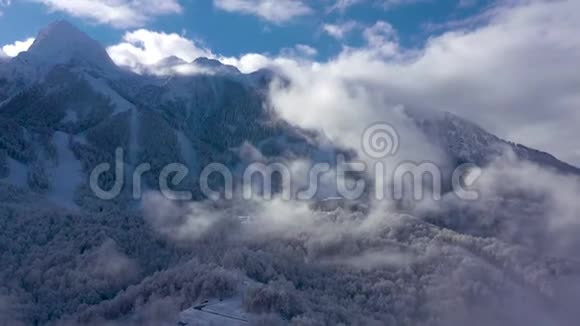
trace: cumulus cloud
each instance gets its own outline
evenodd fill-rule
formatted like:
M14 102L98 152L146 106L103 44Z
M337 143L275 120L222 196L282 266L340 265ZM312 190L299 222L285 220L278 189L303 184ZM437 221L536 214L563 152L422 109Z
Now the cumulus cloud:
M268 66L279 60L261 54L253 53L245 54L239 57L224 57L213 53L199 42L178 34L161 32L144 29L124 33L121 42L108 47L107 51L112 60L118 65L129 69L137 73L150 73L158 75L181 74L196 74L204 70L192 64L195 59L203 57L218 59L224 64L233 65L246 74ZM306 45L299 45L287 50L295 55L312 56L316 50Z
M28 39L21 41L17 41L11 44L8 44L1 47L0 55L0 57L2 53L10 57L14 57L18 55L18 54L22 52L27 51L34 41L34 38L28 38Z
M85 18L97 23L110 25L117 28L138 27L143 25L156 16L181 13L182 7L177 0L107 0L103 1L99 0L33 0L46 6L52 11L62 11L73 16L81 18Z
M144 72L150 67L169 57L176 57L188 63L199 57L213 57L211 51L194 41L174 33L167 33L151 31L146 29L141 29L134 31L125 33L121 43L108 47L107 51L114 62L121 66L128 67L137 72Z
M563 142L564 139L577 139L580 135L576 127L580 119L580 93L578 89L580 78L571 67L575 67L580 59L580 42L574 37L580 29L580 23L575 16L580 4L574 1L526 2L521 4L495 8L489 22L473 29L450 31L430 39L422 49L407 50L399 46L393 29L386 23L379 23L363 31L369 45L365 48L347 49L336 58L324 63L302 68L295 76L314 74L333 76L329 81L338 85L351 82L381 93L392 103L410 107L450 111L478 123L499 136L553 153L565 160L578 164L580 160L577 144ZM297 107L318 109L293 110L295 115L301 113L306 115L319 111L318 106L302 105Z
M226 64L232 65L237 67L241 72L245 73L249 73L254 72L260 69L268 67L275 64L275 62L281 60L276 60L266 55L255 53L251 53L249 54L245 54L238 58L236 57L220 57L220 61Z
M160 75L181 74L185 75L206 72L202 67L198 67L192 63L196 58L204 57L218 59L224 64L234 66L244 73L250 73L271 66L283 66L291 64L297 59L310 59L317 55L318 51L309 45L298 44L291 48L282 49L279 58L257 53L248 53L238 57L227 57L215 54L199 42L178 34L161 32L144 29L124 33L122 41L107 48L108 54L116 64L138 73L149 73Z
M230 12L236 12L258 16L268 21L276 23L282 23L287 22L296 17L311 14L313 11L306 3L301 0L214 0L214 5L218 8Z

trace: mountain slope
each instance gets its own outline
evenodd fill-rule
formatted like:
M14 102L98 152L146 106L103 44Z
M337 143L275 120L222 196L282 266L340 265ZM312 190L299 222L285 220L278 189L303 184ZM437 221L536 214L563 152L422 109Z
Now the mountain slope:
M54 193L62 186L60 171L66 166L82 166L81 178L71 177L72 182L81 182L74 187L68 183L65 203L92 209L96 199L88 188L89 173L100 163L113 163L116 148L123 148L125 162L130 169L141 163L150 163L153 171L144 176L147 187L158 188L157 176L163 167L170 163L183 163L191 169L192 175L198 174L201 167L213 162L223 162L233 166L241 160L232 150L247 142L259 148L267 145L271 156L288 155L305 156L316 149L313 135L295 128L276 118L265 105L264 89L256 83L254 75L245 75L216 61L203 58L195 62L220 73L194 76L177 76L171 79L137 75L114 66L104 49L95 41L66 22L57 22L42 30L30 50L12 59L0 73L7 90L0 104L0 123L6 125L0 137L0 157L3 161L3 180L10 182L17 180L19 185L47 195L52 198L64 198ZM183 187L193 188L197 199L201 196L192 183ZM102 186L110 185L114 178L111 174L107 182ZM71 158L67 151L74 153L74 162L68 162ZM125 199L119 199L114 205L126 203ZM131 187L124 187L127 196ZM104 209L101 204L96 204L98 210ZM64 148L63 138L68 139Z
M447 112L425 114L416 110L406 110L407 115L413 119L419 128L431 142L441 148L454 160L458 163L472 163L484 166L504 155L511 151L518 159L536 164L540 166L552 169L561 173L580 175L580 169L559 160L550 154L502 139L488 132L476 124L472 122Z
M193 63L209 69L214 69L216 73L164 78L137 75L117 68L100 45L67 22L59 21L43 29L30 49L7 63L0 70L0 81L9 92L0 97L0 123L6 126L0 138L3 179L49 195L58 189L57 174L49 172L59 170L59 166L82 166L81 178L74 178L79 191L68 191L66 202L92 206L86 183L89 173L100 162L113 162L116 147L125 150L125 163L133 167L142 162L152 163L153 171L145 177L148 187L156 188L155 176L167 163L180 162L189 167L194 176L201 167L213 162L223 162L233 166L242 162L235 150L247 142L269 157L302 157L311 159L324 149L317 148L318 135L292 126L277 118L275 112L267 104L267 82L273 78L273 72L263 71L246 75L215 60L200 58ZM407 113L434 144L442 149L456 163L472 162L484 166L511 149L518 158L566 173L580 174L580 170L560 161L548 154L504 141L470 122L448 113L437 114L408 110ZM65 162L63 156L66 151L74 152L75 162ZM62 138L68 136L68 149L63 148ZM166 62L174 62L176 58L168 58Z

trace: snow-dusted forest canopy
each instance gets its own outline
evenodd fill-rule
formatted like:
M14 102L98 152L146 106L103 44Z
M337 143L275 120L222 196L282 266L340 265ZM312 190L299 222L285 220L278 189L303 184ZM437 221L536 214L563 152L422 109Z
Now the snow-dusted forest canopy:
M578 296L578 263L573 259L577 230L548 227L543 219L547 216L537 198L523 198L518 189L504 198L491 194L481 207L459 207L451 200L445 212L426 220L382 210L366 215L343 211L315 212L305 205L280 201L245 203L222 207L207 203L179 205L157 195L148 195L143 211L112 210L105 213L85 213L54 207L34 194L3 185L0 224L1 268L0 310L5 325L62 324L176 325L180 312L205 299L241 297L243 306L256 325L288 324L301 325L494 325L548 324L570 325L577 312L574 306Z

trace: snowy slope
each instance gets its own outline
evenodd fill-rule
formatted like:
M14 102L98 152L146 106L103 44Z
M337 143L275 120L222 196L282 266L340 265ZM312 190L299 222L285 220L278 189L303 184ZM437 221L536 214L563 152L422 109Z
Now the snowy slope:
M406 110L407 115L414 120L421 131L426 135L428 139L441 148L453 159L459 163L468 162L485 165L502 155L510 151L520 159L553 169L563 173L570 173L580 175L580 169L559 160L552 155L504 140L488 132L474 123L448 112L440 112L436 113L413 110Z

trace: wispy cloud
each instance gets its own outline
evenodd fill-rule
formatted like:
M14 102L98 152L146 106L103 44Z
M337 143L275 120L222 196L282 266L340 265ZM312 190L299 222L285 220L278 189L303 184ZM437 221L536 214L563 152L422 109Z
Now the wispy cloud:
M3 9L11 5L11 1L13 0L0 0L0 18L3 14Z
M365 0L336 0L333 5L332 5L328 8L328 12L338 11L340 12L344 12L349 8L364 1Z
M318 50L308 45L302 44L298 44L291 48L286 48L281 51L281 54L285 56L299 58L309 58L314 57L318 54Z
M282 23L287 22L296 17L311 14L314 10L301 0L214 0L214 5L218 8L230 12L236 12L258 16L268 21L276 23Z
M371 46L380 46L386 43L397 40L397 33L393 26L387 22L384 21L380 21L367 28L363 32L363 36Z
M459 8L467 8L475 6L478 2L478 0L459 0L458 5Z
M431 2L434 0L333 0L333 4L328 7L328 12L335 12L333 11L345 12L349 8L356 5L364 3L380 7L386 10L392 9L396 7L421 3ZM472 2L478 0L458 0L461 2Z
M391 9L399 6L410 5L420 3L430 2L433 0L381 0L377 3L385 9Z
M117 28L137 27L142 26L154 17L162 15L181 13L182 7L177 0L32 0L32 1L44 4L52 11L60 11L65 12L75 17L84 18L88 19L93 22L110 25Z
M324 31L325 32L329 35L336 39L340 40L344 38L348 33L352 31L359 26L358 25L355 21L349 21L344 23L338 24L324 24L322 27Z

